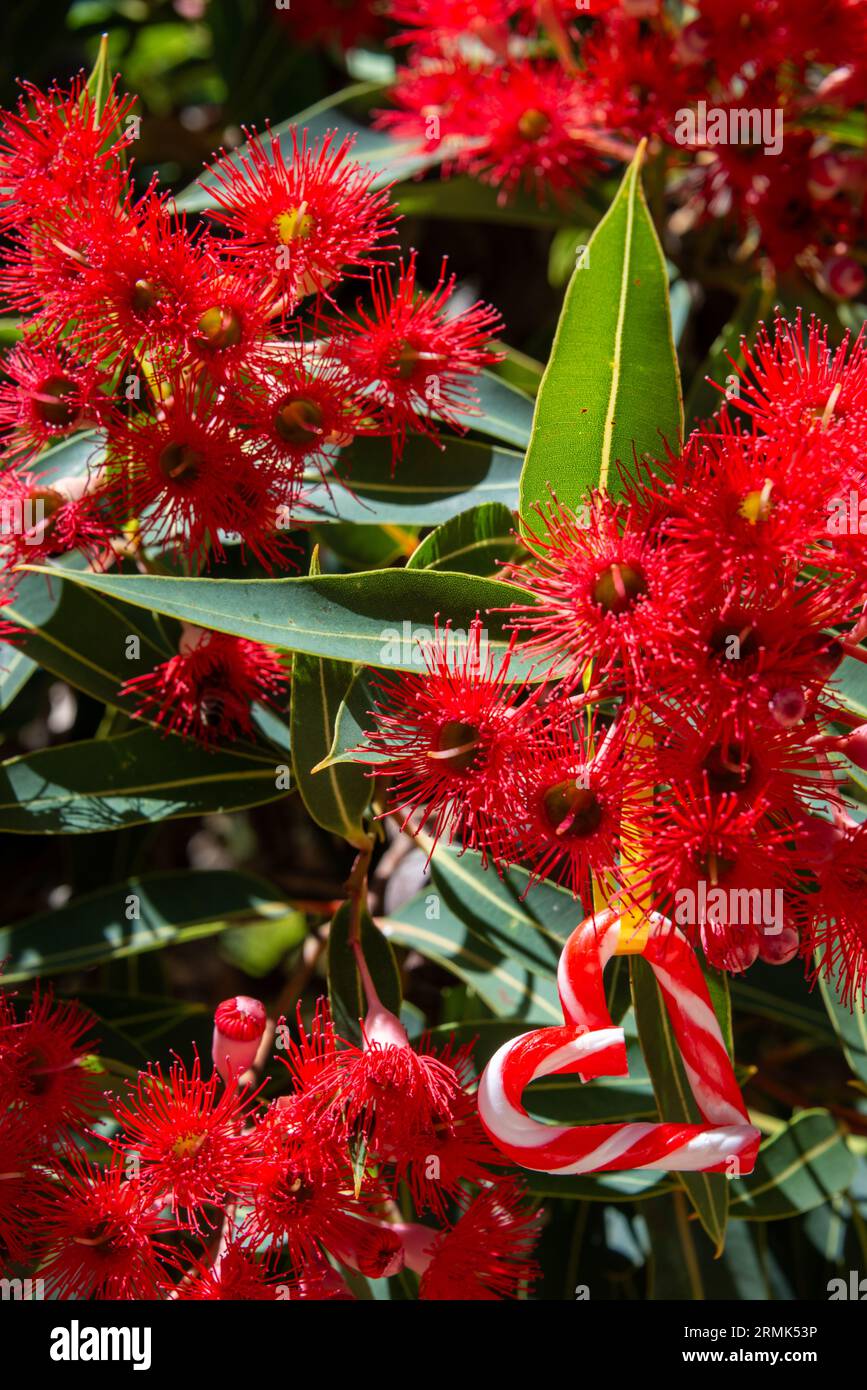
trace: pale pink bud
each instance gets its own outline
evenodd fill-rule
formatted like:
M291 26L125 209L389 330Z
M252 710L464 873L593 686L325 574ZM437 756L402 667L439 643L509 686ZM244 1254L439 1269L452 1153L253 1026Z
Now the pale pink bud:
M396 1223L391 1227L400 1237L402 1242L406 1267L419 1275L424 1274L430 1264L432 1256L432 1249L438 1233L431 1227L408 1221L407 1223Z
M181 634L178 644L178 651L181 656L188 656L194 651L208 644L211 639L211 632L198 626L184 622L181 626Z
M795 687L790 687L776 691L769 702L769 708L775 721L783 728L790 728L800 723L803 719L806 712L806 702L802 689Z
M399 1018L384 1005L380 999L359 943L353 941L353 949L368 1008L363 1024L365 1048L375 1044L381 1047L393 1046L410 1048L409 1037Z
M219 1004L215 1012L215 1023L212 1048L212 1056L215 1068L226 1083L238 1077L251 1067L255 1059L266 1025L266 1014L264 1006L259 1000L248 996L235 996Z
M381 1047L395 1046L400 1047L411 1047L409 1037L399 1018L378 1001L367 1012L363 1026L363 1032L366 1047L375 1044Z

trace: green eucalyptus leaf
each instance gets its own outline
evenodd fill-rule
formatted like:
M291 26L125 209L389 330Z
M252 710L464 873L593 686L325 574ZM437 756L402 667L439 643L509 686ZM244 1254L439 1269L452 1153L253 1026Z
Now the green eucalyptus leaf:
M473 381L473 389L478 401L478 408L471 411L455 412L455 418L469 429L482 433L505 443L525 449L529 443L533 421L534 404L533 399L490 371L484 370Z
M0 764L0 830L24 834L94 833L142 823L237 810L271 801L286 793L277 787L277 766L246 751L210 751L189 740L161 734L150 726L120 736L87 740L28 753Z
M329 929L328 946L328 988L332 1014L338 1035L356 1043L361 1041L360 1022L367 1014L367 1005L351 942L353 904L347 900L337 911ZM381 1003L395 1015L400 1016L402 995L399 972L390 943L364 909L359 915L359 937L364 959Z
M639 956L630 959L633 997L639 1035L656 1096L661 1119L665 1122L703 1124L704 1120L693 1097L663 998L649 964ZM722 1174L697 1172L678 1175L703 1227L718 1252L724 1246L729 1196L728 1179Z
M73 899L63 905L0 929L0 959L4 960L3 983L7 984L82 969L232 930L246 932L254 925L285 921L288 909L268 883L250 874L223 870L185 871L148 873Z
M301 912L287 911L271 920L254 921L240 926L231 926L220 935L219 950L222 957L252 978L263 978L279 967L286 957L302 943L307 934L306 919Z
M0 712L6 711L39 668L38 664L22 652L19 648L0 642Z
M494 444L458 439L445 439L441 450L429 437L409 434L399 465L394 469L389 441L380 439L358 439L344 458L339 459L335 482L323 483L312 477L304 499L311 515L326 521L332 517L342 522L369 525L432 526L448 521L459 512L484 502L499 502L512 509L517 506L522 455Z
M371 783L360 764L330 765L317 773L310 770L329 754L333 742L335 718L354 676L354 668L349 664L298 653L293 660L291 723L295 781L308 812L317 823L358 847L369 846L370 837L364 826L364 815L370 799Z
M529 950L517 922L498 922L493 929L473 918L467 920L454 910L442 891L431 886L379 923L388 939L434 961L469 986L495 1015L515 1021L516 1028L563 1022L556 986L556 961L545 960L544 943L534 953Z
M842 1047L845 1056L852 1070L861 1081L867 1083L867 1015L863 1001L856 998L851 1007L841 1002L840 993L841 978L838 966L834 979L829 980L822 971L819 977L820 990L833 1028Z
M597 1202L624 1202L645 1201L676 1190L675 1185L671 1180L651 1171L625 1170L582 1176L562 1176L555 1173L528 1172L524 1179L528 1192L539 1198L560 1198Z
M834 683L846 708L861 719L867 721L867 663L852 657L846 656L835 674Z
M639 149L609 210L595 230L568 286L551 356L538 393L529 448L521 480L521 512L526 517L533 505L545 501L552 487L561 502L575 506L590 487L616 490L618 461L631 465L634 449L641 458L658 455L663 436L676 443L682 431L682 408L679 375L672 335L666 267L638 177L643 151Z
M64 580L78 571L66 568L48 574L24 573L13 598L1 612L22 630L15 649L19 656L34 663L105 704L132 711L139 704L135 697L121 697L118 690L125 681L152 669L172 654L152 614L115 600L104 594Z
M517 553L512 512L500 503L487 503L461 513L439 527L424 539L407 561L406 569L430 569L475 574L485 577L496 577L503 564L514 558Z
M53 580L81 586L125 602L195 624L272 645L279 649L397 669L419 669L418 639L432 636L436 615L452 619L455 631L467 631L477 612L484 617L492 659L505 654L508 646L504 608L526 596L513 586L496 580L430 570L374 571L351 575L317 575L286 579L224 580L143 575L125 576L49 570ZM509 670L516 680L530 671L518 651ZM542 680L545 672L537 663L533 669L534 679Z
M855 1173L856 1162L834 1117L826 1110L813 1109L800 1112L776 1134L761 1145L754 1173L731 1183L730 1216L757 1221L767 1221L790 1217L822 1205L849 1186Z
M404 216L462 221L467 220L491 224L548 227L557 227L577 216L587 215L593 223L597 215L588 206L572 202L559 205L552 202L542 206L532 197L519 191L504 202L499 199L497 189L468 176L457 176L444 181L405 182L397 184L392 190L392 196Z

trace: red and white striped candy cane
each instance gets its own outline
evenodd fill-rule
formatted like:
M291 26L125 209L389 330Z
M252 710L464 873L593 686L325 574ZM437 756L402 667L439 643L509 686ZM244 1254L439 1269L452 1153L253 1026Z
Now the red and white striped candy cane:
M649 962L664 997L691 1089L706 1124L628 1122L566 1127L545 1125L531 1118L522 1105L522 1093L531 1080L547 1075L576 1074L581 1079L628 1074L624 1032L613 1024L607 1008L603 984L603 969L621 941L621 919L610 909L582 922L566 941L558 968L558 987L566 1023L525 1033L501 1047L488 1063L479 1083L478 1102L481 1119L492 1141L509 1159L528 1169L566 1175L618 1169L641 1169L749 1173L754 1166L761 1134L750 1123L698 961L689 943L666 918L651 913L650 929L641 953Z

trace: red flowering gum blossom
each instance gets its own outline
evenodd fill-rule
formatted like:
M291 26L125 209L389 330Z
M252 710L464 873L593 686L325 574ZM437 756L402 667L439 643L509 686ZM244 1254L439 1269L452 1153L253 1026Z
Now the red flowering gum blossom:
M177 1298L189 1301L278 1301L292 1296L294 1284L287 1276L274 1270L275 1259L270 1252L262 1254L238 1241L229 1241L221 1256L212 1261L194 1257L189 1260L188 1268L192 1273L176 1287Z
M120 693L141 699L136 714L208 746L231 741L253 731L251 708L254 700L274 704L285 692L286 674L272 650L252 641L188 626L181 639L179 653L150 671L125 683Z
M401 141L411 141L426 151L445 144L444 173L469 173L496 187L501 205L523 190L545 203L550 195L559 200L601 164L596 146L600 139L594 103L588 97L588 82L578 82L555 64L508 56L502 64L481 66L452 51L446 56L400 68L391 98L398 109L376 113L376 123Z
M212 1056L215 1068L227 1083L234 1077L238 1077L253 1064L266 1024L266 1012L262 1002L249 996L236 996L220 1003L216 1009L212 1048Z
M854 827L837 840L833 852L817 872L818 892L808 898L804 904L809 917L802 947L806 961L816 960L812 975L824 975L836 986L841 1000L851 1008L864 1008L867 1003L867 925L864 912L865 889L867 885L867 824Z
M299 301L311 293L321 294L340 279L346 264L370 266L376 261L375 249L390 244L393 232L392 211L385 194L371 189L375 172L349 159L352 139L336 144L334 132L329 132L322 143L309 144L306 130L299 136L293 127L288 150L278 135L268 130L268 147L254 131L245 152L226 156L209 171L209 190L219 207L211 214L235 235L231 251L245 270L271 289L277 306L293 312Z
M98 1105L98 1096L94 1074L87 1068L86 1059L93 1044L90 1038L91 1019L75 1002L55 1002L52 992L36 990L25 1017L19 1024L7 1007L0 1014L0 1114L25 1120L32 1141L54 1141L65 1131L81 1129L89 1124Z
M120 217L114 205L88 209L91 243L85 262L60 295L53 286L49 306L55 310L51 320L66 328L80 352L100 360L162 350L176 353L194 338L206 337L200 321L211 305L202 302L220 281L219 267L208 236L188 228L185 215L177 212L172 201L153 186Z
M567 693L577 688L591 659L597 670L607 672L621 662L638 681L643 678L647 655L660 624L682 611L682 602L664 572L661 557L635 508L602 492L592 492L588 504L577 513L552 497L548 506L537 506L539 534L528 527L523 540L530 554L527 560L508 566L504 576L528 592L532 602L513 606L513 628L526 634L529 654L553 659L555 674L563 680Z
M5 569L24 563L35 563L46 558L79 550L93 559L109 546L114 529L101 508L101 495L98 490L90 491L90 481L72 477L56 478L48 474L41 477L33 471L16 472L9 469L0 482L0 561Z
M46 1258L40 1269L49 1296L62 1300L90 1298L113 1301L158 1299L164 1288L164 1272L160 1257L170 1249L160 1237L174 1229L173 1223L164 1219L154 1204L151 1193L139 1180L127 1178L125 1161L119 1156L102 1168L74 1150L65 1155L64 1182L47 1185L41 1197L36 1219L46 1245Z
M395 680L378 672L375 728L367 733L367 745L358 750L359 761L373 761L389 782L392 808L404 827L416 813L430 819L434 841L444 834L451 840L455 836L484 853L504 812L504 788L510 784L509 771L524 749L522 719L530 701L519 705L527 686L507 683L511 648L500 662L486 648L481 622L475 618L465 639L437 624L434 641L421 649L427 669L423 674L401 674Z
M177 1059L165 1075L157 1062L139 1074L137 1084L130 1086L128 1097L113 1098L110 1105L124 1136L111 1141L114 1148L137 1155L142 1184L153 1197L161 1196L170 1202L173 1214L184 1208L192 1225L196 1226L202 1205L219 1205L235 1194L248 1176L252 1145L250 1132L243 1129L256 1096L232 1083L222 1087L216 1074L203 1081L198 1054L190 1071Z
M524 0L476 0L469 5L463 0L387 0L382 7L396 24L408 26L391 41L415 45L420 53L436 55L440 50L459 52L469 37L482 42L493 52L504 53L509 36L508 22L526 8Z
M312 465L325 474L329 461L327 448L345 448L359 431L369 432L377 426L363 400L357 397L355 378L338 360L316 355L312 345L299 338L298 342L281 344L281 360L277 370L263 358L262 374L234 392L226 404L233 422L249 438L268 469L278 469L300 492L306 465Z
M30 83L23 84L18 113L4 112L0 116L0 185L3 195L0 225L14 225L34 216L43 216L52 209L87 195L88 190L116 166L118 150L133 139L134 125L126 120L135 104L133 98L118 94L114 81L99 111L82 75L66 91L54 85L46 94Z
M766 434L786 440L810 434L816 458L839 475L841 462L861 461L863 453L859 446L867 411L867 338L862 330L854 341L846 334L836 349L829 346L827 327L811 317L805 341L803 320L800 312L793 323L778 315L772 333L762 324L754 345L743 349L744 370L740 372L738 408L748 413L756 427Z
M503 326L497 311L480 301L454 314L448 306L455 289L455 276L448 276L444 260L435 288L426 296L418 290L414 252L407 264L401 263L395 281L389 272L381 271L371 276L372 313L358 301L355 317L335 321L336 335L332 345L336 356L364 387L393 439L393 456L399 455L408 428L416 429L435 437L432 416L459 430L467 428L464 416L480 413L471 381L483 367L503 356L491 348L489 338Z
M37 1254L39 1235L36 1220L39 1200L53 1187L48 1165L36 1161L42 1152L34 1141L25 1110L16 1114L12 1111L5 1112L0 1130L0 1276L15 1264L23 1263Z
M109 402L99 389L108 381L92 365L71 358L59 345L45 344L37 346L30 342L20 345L3 359L5 381L0 388L0 431L7 456L11 459L26 461L34 459L47 446L86 426L98 423L108 408Z
M482 1192L473 1199L453 1226L441 1232L415 1223L402 1223L395 1226L404 1240L406 1266L421 1276L419 1296L422 1300L496 1301L516 1297L520 1289L530 1286L538 1276L538 1267L531 1254L539 1232L539 1215L527 1201L521 1185L503 1183Z
M609 874L626 839L635 833L634 818L642 809L641 792L652 780L652 769L639 754L640 742L636 737L629 748L623 732L629 720L622 720L606 729L597 726L591 712L584 722L570 700L543 705L528 730L528 743L533 755L515 766L514 813L493 853L503 863L527 860L531 866L526 892L538 879L552 878L568 887L576 897L589 898L591 875Z

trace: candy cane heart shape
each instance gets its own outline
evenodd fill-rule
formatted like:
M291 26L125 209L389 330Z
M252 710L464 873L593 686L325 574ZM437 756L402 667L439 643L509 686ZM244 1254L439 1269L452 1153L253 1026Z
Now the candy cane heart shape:
M565 944L559 964L558 983L565 1024L528 1032L502 1046L487 1064L478 1086L479 1115L491 1140L510 1160L527 1169L567 1175L619 1169L650 1169L748 1174L754 1168L761 1133L751 1125L710 1000L701 968L689 943L666 918L651 913L649 934L641 952L650 964L663 995L693 1095L706 1124L628 1122L566 1127L546 1125L531 1118L521 1103L523 1091L531 1081L542 1076L576 1074L583 1082L594 1077L628 1075L624 1030L614 1026L605 1001L602 971L621 941L621 920L611 909L581 922Z

